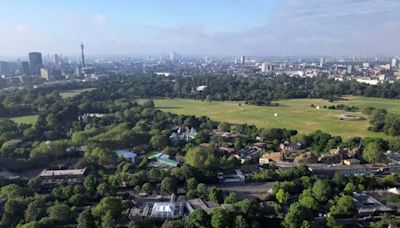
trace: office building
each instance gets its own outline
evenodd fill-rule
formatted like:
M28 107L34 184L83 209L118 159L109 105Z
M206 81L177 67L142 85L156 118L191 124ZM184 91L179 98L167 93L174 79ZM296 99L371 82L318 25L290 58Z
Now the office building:
M393 58L392 60L391 67L393 69L397 69L399 65L399 60L397 58Z
M240 63L243 64L244 64L246 60L245 56L240 56Z
M22 60L21 65L22 74L27 75L31 74L30 73L30 66L28 61L23 61Z
M350 75L353 73L353 66L352 65L348 65L347 70L347 74L351 74Z
M33 52L29 53L30 70L31 74L38 75L40 75L40 70L42 66L42 54L38 52Z

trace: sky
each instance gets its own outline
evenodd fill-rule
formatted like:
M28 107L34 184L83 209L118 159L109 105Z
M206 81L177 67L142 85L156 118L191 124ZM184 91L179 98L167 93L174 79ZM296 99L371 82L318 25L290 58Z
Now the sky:
M174 51L183 55L248 55L271 56L313 55L400 55L400 0L394 0L0 0L0 56L24 56L31 51L39 51L45 53L60 53L66 55L79 55L79 45L83 41L87 55L157 55Z

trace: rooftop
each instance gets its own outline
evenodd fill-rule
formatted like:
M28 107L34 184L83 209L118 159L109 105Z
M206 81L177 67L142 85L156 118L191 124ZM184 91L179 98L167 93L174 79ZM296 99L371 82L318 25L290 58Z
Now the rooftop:
M60 176L79 176L84 175L85 171L86 173L86 168L82 169L77 169L59 170L46 170L46 169L42 171L39 175L39 177L43 177Z

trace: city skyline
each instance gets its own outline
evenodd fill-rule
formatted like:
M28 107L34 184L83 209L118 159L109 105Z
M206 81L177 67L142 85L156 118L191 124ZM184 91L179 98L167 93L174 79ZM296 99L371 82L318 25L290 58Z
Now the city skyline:
M159 1L155 0L144 2L117 1L119 2L99 1L95 4L77 1L42 1L39 5L37 0L26 2L18 0L1 3L0 12L4 18L0 23L0 57L11 57L26 56L27 52L38 51L44 53L58 53L79 56L79 44L83 41L89 55L140 55L168 53L171 49L183 55L263 55L267 56L278 55L284 56L297 55L397 55L400 51L399 43L400 37L400 2L394 0L378 1L351 1L347 0L311 1L295 1L291 0L281 1L231 1L223 0L216 2L207 0L200 4L193 1Z

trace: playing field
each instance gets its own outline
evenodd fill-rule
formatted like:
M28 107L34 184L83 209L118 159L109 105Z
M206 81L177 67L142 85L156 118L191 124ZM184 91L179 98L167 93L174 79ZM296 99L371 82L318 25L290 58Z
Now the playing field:
M38 116L39 115L31 115L27 116L23 116L12 118L10 119L19 124L21 123L30 124L35 124L37 120Z
M61 97L65 99L66 98L74 97L75 96L81 93L86 91L90 91L94 89L95 88L87 88L87 89L71 90L65 91L60 93Z
M364 137L367 136L388 138L382 133L378 133L366 131L369 125L368 120L340 120L339 116L347 112L338 110L321 109L324 105L330 105L334 104L325 100L317 99L295 99L278 101L279 107L268 107L244 105L240 107L237 102L211 102L195 100L177 99L158 99L154 100L157 107L164 111L180 114L202 116L207 116L216 121L225 121L231 123L241 123L253 124L258 127L269 128L280 128L295 129L303 133L309 133L319 129L334 135L339 135L345 138L356 136ZM360 97L346 97L346 101L335 102L335 104L345 104L349 106L354 105L362 109L369 106L379 108L386 108L391 112L400 113L400 100ZM322 107L320 109L310 108L311 104ZM355 115L362 115L360 112Z

